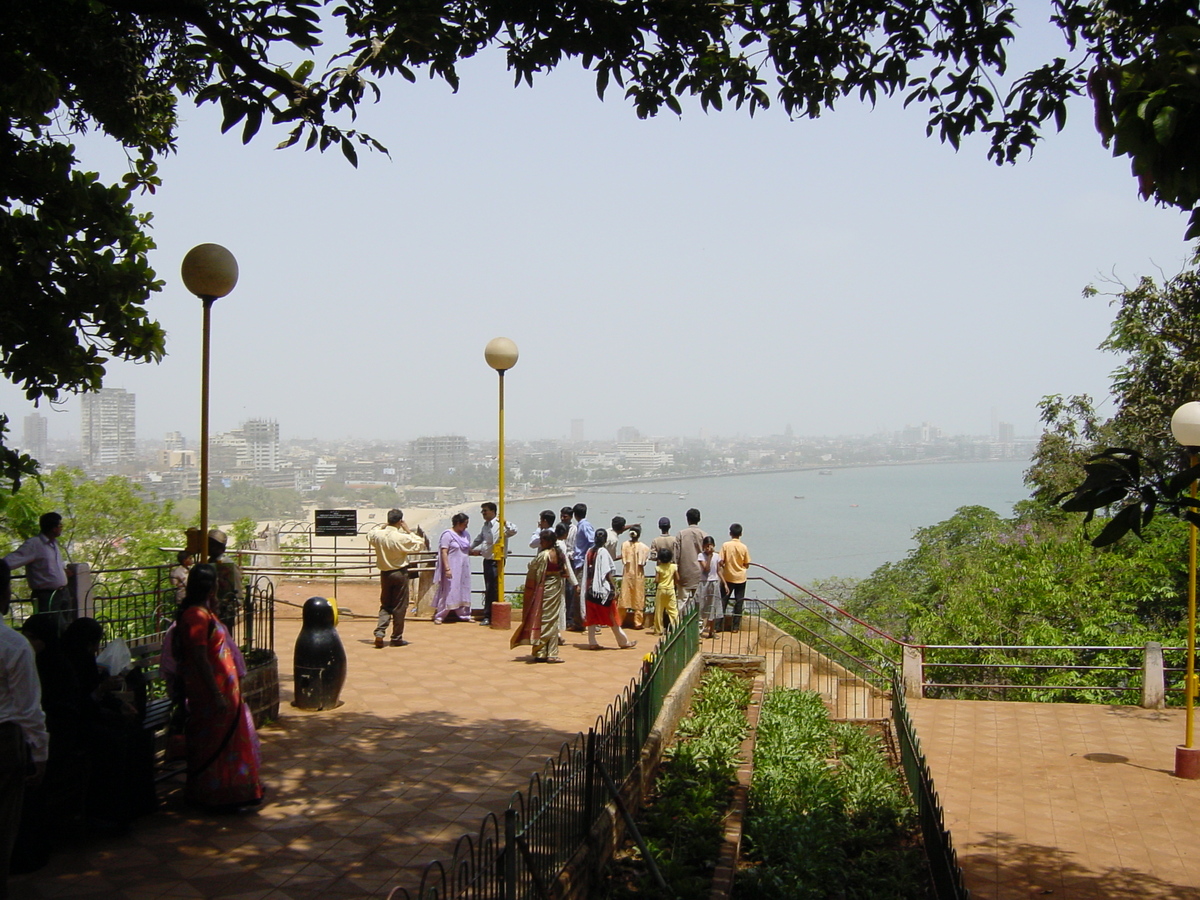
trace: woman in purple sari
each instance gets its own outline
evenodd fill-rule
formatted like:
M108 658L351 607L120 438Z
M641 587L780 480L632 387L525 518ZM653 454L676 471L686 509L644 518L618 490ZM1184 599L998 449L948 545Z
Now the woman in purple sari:
M471 586L469 556L471 538L467 530L469 518L465 513L457 513L452 518L451 527L443 532L439 541L439 549L433 582L437 585L433 622L441 625L450 617L449 621L471 621Z

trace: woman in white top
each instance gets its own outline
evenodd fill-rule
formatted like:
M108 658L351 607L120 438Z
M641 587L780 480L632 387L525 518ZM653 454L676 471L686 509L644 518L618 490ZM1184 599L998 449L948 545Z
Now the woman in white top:
M637 641L631 641L619 625L615 577L615 562L606 547L607 533L606 529L596 529L594 546L586 553L583 584L586 589L586 615L585 624L588 629L589 649L596 650L602 649L597 639L600 626L605 625L611 627L620 649L630 649L636 646Z
M719 569L721 557L715 550L715 541L711 536L703 537L701 552L697 556L702 578L697 587L696 599L699 609L699 617L703 623L701 637L711 639L716 628L717 619L721 617Z

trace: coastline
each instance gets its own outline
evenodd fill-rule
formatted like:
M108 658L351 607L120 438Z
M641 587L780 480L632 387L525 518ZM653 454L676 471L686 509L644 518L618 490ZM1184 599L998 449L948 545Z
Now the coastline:
M608 486L689 480L812 471L833 470L854 470L874 468L975 464L1023 462L1028 465L1033 459L1020 460L1016 457L980 459L940 458L913 460L880 461L857 463L830 463L772 468L760 468L745 470L727 470L699 473L654 475L586 482L569 485L563 492L517 498L522 501L565 496L573 496L574 492L587 491L597 486Z

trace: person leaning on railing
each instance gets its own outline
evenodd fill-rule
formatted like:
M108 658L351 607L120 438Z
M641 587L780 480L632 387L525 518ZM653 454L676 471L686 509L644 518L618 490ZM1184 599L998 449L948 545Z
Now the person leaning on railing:
M56 512L47 512L39 518L40 533L28 539L16 550L3 558L10 571L24 565L35 613L58 613L60 628L65 628L67 621L68 596L66 591L67 577L58 540L62 533L63 516Z

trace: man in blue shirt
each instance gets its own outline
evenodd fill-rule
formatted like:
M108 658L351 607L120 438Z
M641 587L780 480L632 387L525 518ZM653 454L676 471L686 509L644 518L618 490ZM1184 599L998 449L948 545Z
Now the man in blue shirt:
M572 551L572 565L575 570L579 584L579 597L568 611L568 628L573 631L584 631L586 587L583 577L586 555L594 543L595 535L594 527L587 519L587 505L578 502L573 508L572 512L575 519L575 539Z

